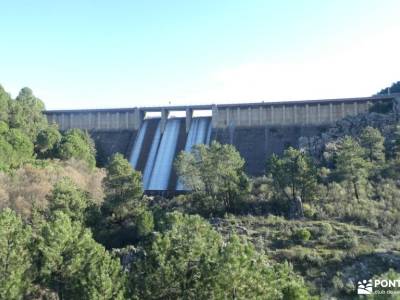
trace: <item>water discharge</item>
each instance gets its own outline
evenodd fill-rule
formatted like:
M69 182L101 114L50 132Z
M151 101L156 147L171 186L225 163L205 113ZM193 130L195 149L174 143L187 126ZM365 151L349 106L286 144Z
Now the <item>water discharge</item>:
M182 149L187 152L191 151L194 145L201 144L210 144L212 126L210 117L198 117L193 119L186 138L180 138L181 127L183 124L183 120L179 118L171 118L166 121L164 132L161 134L161 121L158 121L156 128L155 120L148 119L144 120L140 128L135 141L130 158L131 165L136 169L142 169L143 177L143 186L145 190L152 191L167 191L171 184L175 185L173 174L173 163L176 157L178 150ZM187 190L178 178L176 185L176 190ZM142 159L147 161L140 162Z
M181 123L179 119L168 119L161 141L154 165L151 175L147 190L167 190L170 176L171 175L172 167L175 156L176 149L180 126Z
M191 125L186 142L185 147L185 152L190 152L195 145L200 144L209 144L209 140L211 136L211 122L210 118L206 118L194 118ZM181 180L178 180L176 190L188 190L184 185Z
M136 138L132 153L130 158L130 162L131 166L135 169L137 169L137 165L139 157L142 147L143 143L146 133L148 125L148 120L145 120L140 128L137 138Z
M161 122L159 122L156 130L154 135L150 150L145 167L143 174L143 189L148 190L152 172L157 154L161 138Z

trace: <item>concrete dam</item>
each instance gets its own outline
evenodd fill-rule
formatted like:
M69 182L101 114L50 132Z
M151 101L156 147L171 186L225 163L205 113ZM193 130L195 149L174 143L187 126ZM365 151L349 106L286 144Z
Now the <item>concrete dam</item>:
M202 105L105 109L71 110L54 110L45 112L49 121L57 123L62 131L74 128L86 129L95 141L100 164L105 163L107 158L117 152L124 154L134 168L142 173L144 189L149 193L167 191L172 192L184 189L177 176L173 167L173 162L180 151L190 151L195 144L208 144L214 140L224 144L233 144L246 161L245 168L249 176L258 176L264 173L266 159L274 153L280 154L289 146L298 147L299 137L318 135L341 119L370 111L376 105L392 105L399 102L399 95L371 97L319 100L211 105Z

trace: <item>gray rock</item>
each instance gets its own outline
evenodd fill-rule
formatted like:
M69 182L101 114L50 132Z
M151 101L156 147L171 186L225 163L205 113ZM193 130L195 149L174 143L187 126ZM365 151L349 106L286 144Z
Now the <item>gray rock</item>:
M289 204L289 218L292 219L300 219L304 217L304 213L303 206L301 198L302 197L296 196L295 199L292 199Z
M335 144L338 138L339 139L347 135L349 136L358 137L363 129L367 126L378 128L387 141L390 140L394 127L398 122L398 114L400 114L400 103L399 103L396 111L391 113L383 114L374 112L359 114L355 116L349 116L339 121L332 127L316 136L310 137L299 137L299 148L311 154L315 158L319 160L323 159L324 152Z

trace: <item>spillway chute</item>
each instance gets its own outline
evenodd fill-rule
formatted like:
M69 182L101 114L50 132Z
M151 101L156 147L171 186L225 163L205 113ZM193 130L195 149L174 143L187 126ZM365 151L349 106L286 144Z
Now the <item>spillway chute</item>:
M209 144L211 135L211 117L194 117L186 135L184 118L170 118L166 120L164 131L162 131L162 123L160 118L150 118L143 121L136 136L132 149L130 157L130 162L133 168L142 172L144 191L152 192L172 190L184 191L187 190L177 176L173 168L174 161L180 151L190 152L195 145L200 144Z
M143 174L143 186L145 190L149 190L148 189L150 182L153 169L157 155L161 139L161 122L159 122L155 133L151 145L150 151L148 155Z
M179 119L168 119L160 144L159 149L157 153L156 158L151 175L147 188L149 190L154 191L161 190L159 191L167 190L174 160L176 151L178 136L179 135L180 123L181 123Z
M130 163L133 168L137 170L137 166L139 158L143 143L146 133L148 125L148 122L145 121L140 128L140 129L136 138L135 141L130 159Z
M191 126L188 133L188 137L185 146L185 151L190 152L195 145L202 144L209 144L209 136L211 136L211 119L208 117L200 117L198 118L193 118ZM183 184L181 179L179 178L176 186L176 190L181 191L189 190Z

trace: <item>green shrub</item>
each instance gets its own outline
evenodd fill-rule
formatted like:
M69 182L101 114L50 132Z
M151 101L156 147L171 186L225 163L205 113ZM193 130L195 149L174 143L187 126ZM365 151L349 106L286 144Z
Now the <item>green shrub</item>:
M332 234L333 230L332 226L328 223L321 223L321 225L319 229L319 234L322 236L328 236Z
M338 241L338 246L345 249L354 249L358 247L359 245L359 241L357 236L349 233L348 233Z
M154 222L153 215L150 211L144 210L143 213L138 216L136 226L137 234L139 237L143 237L149 234L154 228Z
M302 228L297 230L293 233L292 237L295 241L303 243L307 242L311 237L311 234L309 230L304 228Z
M332 278L331 283L332 281L332 286L336 289L334 290L341 291L343 288L344 290L344 285L342 279L338 276L336 275Z
M314 218L314 217L316 214L316 210L314 206L307 203L304 203L303 206L303 212L305 217L310 219Z

